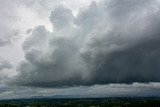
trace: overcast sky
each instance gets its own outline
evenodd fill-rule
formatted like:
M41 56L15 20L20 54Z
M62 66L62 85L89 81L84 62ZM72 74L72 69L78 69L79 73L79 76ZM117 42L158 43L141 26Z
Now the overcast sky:
M160 0L0 0L0 99L17 98L27 98L35 96L74 95L88 97L100 97L123 96L160 96L160 29Z

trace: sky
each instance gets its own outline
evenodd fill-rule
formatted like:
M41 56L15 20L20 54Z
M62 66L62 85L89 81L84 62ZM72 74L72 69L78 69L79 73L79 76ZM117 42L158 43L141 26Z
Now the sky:
M41 96L49 97L58 95L84 97L121 97L128 96L132 97L141 96L160 96L160 32L160 0L0 0L0 99L25 98L29 98Z

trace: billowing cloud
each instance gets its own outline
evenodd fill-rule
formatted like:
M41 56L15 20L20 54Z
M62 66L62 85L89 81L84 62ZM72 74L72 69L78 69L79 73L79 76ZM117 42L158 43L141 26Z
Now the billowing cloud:
M159 8L160 4L157 0L130 0L132 1L124 0L120 1L116 0L112 0L110 1L103 1L98 3L92 2L90 6L86 9L81 9L77 16L75 17L70 9L65 8L67 7L60 6L53 11L51 13L49 18L53 26L53 32L49 32L43 25L38 26L33 29L31 34L24 42L22 46L25 54L25 60L22 61L17 69L19 71L17 76L14 78L13 83L19 85L43 87L61 87L66 86L89 85L99 84L120 83L147 82L159 82L160 68L160 46L159 48L160 38L159 39L160 31L159 32L160 25L160 12Z
M9 79L9 78L13 76L14 72L13 74L13 67L11 63L9 61L5 60L4 60L0 58L0 85L1 83L0 87L5 84L5 81ZM1 90L1 89L0 88L0 90Z

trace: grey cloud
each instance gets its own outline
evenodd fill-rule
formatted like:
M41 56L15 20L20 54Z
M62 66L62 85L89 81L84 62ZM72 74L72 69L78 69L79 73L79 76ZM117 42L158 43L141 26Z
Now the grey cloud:
M101 85L97 85L89 87L89 91L88 89L87 94L91 95L93 97L107 97L105 96L112 97L132 97L130 96L135 97L144 97L149 96L151 97L156 96L160 96L159 91L159 83L156 83L153 82L149 83L141 83L125 84L115 84ZM99 91L100 90L102 91Z
M0 39L0 47L3 47L9 44L11 44L10 40L6 39L8 40L4 40Z
M59 29L63 27L66 27L72 23L74 17L71 10L67 8L62 7L64 6L60 6L57 8L53 11L52 11L50 16L50 20L53 24L53 28L54 27L57 29Z
M153 6L157 1L155 0L151 1L153 0L142 0L140 1L136 0L132 0L128 1L124 0L118 1L119 0L115 0L111 1L106 1L105 4L106 4L105 8L109 14L113 19L117 19L119 21L124 19L125 21L127 16L128 18L131 14L132 15L139 13L138 11L140 10L141 11L146 11L146 9L153 9L152 5Z
M11 63L9 61L1 60L0 61L0 71L4 69L11 69L12 67Z
M75 43L74 45L73 40L68 39L64 37L56 37L56 33L55 35L50 35L48 31L46 30L44 26L39 26L34 29L34 30L31 36L27 39L26 40L23 45L23 48L25 52L25 57L27 61L23 61L19 67L20 73L18 84L26 85L41 86L63 86L60 84L67 85L73 85L74 83L75 82L79 84L82 77L81 76L83 71L85 75L85 69L83 65L84 65L82 59L80 59L80 56L78 52L77 54L77 49ZM25 79L28 81L24 82L21 82L21 79ZM55 37L51 39L50 39L49 35ZM48 78L44 79L44 76ZM50 83L54 83L55 84L50 84Z
M0 85L0 99L6 99L23 98L49 97L54 97L58 96L65 97L87 97L109 97L131 97L131 96L133 97L137 96L142 97L150 96L151 97L156 96L160 96L160 83L156 83L152 82L150 83L146 83L148 84L142 83L124 84L117 84L99 85L87 86L83 86L64 88L47 88L29 87L22 87L12 86Z
M24 51L27 50L31 49L32 48L38 48L42 47L46 45L45 42L47 38L49 32L46 30L45 26L41 25L41 26L36 27L34 31L33 31L31 36L25 40L22 46L22 47Z
M26 34L30 34L32 31L32 29L28 29L27 31L26 29Z
M159 57L159 40L149 40L136 45L137 46L131 47L128 49L124 49L120 51L117 52L117 51L112 52L106 56L104 53L100 53L100 54L95 56L94 60L91 62L93 67L92 68L92 69L95 74L93 77L94 82L101 84L104 84L109 82L114 83L124 83L141 82L160 81L159 77L157 76L160 74L159 70L160 68L159 67L160 61L158 55ZM106 59L102 61L101 62L102 59Z
M105 14L106 14L103 6L97 6L99 5L95 2L91 2L91 3L87 10L81 9L76 19L75 20L75 24L78 26L86 27L86 29L88 28L90 30L94 30L90 27L93 27L102 20L103 20Z
M25 60L21 62L18 68L19 74L13 79L13 83L20 85L30 86L45 87L61 87L66 86L89 85L99 84L120 83L147 82L160 82L158 75L160 75L159 69L160 63L159 53L160 54L159 48L160 37L159 39L160 31L159 33L160 24L159 5L158 1L154 0L143 0L145 1L132 0L131 2L127 0L117 1L119 0L111 0L98 3L92 2L88 9L82 9L77 17L73 17L71 10L61 7L58 8L53 11L50 16L50 20L55 28L54 32L48 32L44 26L39 26L33 29L32 33L30 37L26 39L22 46L25 53Z
M0 59L0 83L2 86L9 77L10 76L12 75L12 71L13 67L11 63L10 62L6 60ZM1 85L0 88L0 92L4 90L1 89Z
M53 10L55 6L59 5L60 4L59 0L44 0L46 1L42 0L36 0L38 1L32 0L24 0L26 1L22 0L19 0L19 4L20 3L26 7L30 9L33 9L31 10L35 12L40 16L38 17L43 17L47 15L48 15L48 11Z

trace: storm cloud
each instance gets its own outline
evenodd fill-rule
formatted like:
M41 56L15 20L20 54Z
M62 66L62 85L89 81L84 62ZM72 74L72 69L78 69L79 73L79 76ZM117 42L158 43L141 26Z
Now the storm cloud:
M17 69L19 74L12 80L11 84L40 87L61 87L68 86L91 85L99 84L120 83L147 82L160 82L159 74L160 75L160 31L160 3L156 0L120 0L108 0L97 3L93 1L87 9L80 9L79 13L75 17L71 10L63 6L59 6L53 11L51 13L49 18L53 26L53 32L49 32L43 25L38 26L33 29L31 34L24 42L22 46L25 54L25 59L19 65Z

